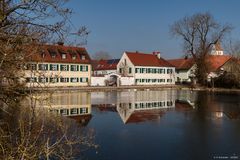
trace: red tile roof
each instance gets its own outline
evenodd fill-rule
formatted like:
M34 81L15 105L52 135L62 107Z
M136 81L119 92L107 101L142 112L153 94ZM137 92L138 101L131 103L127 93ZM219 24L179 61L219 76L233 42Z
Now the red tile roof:
M185 58L181 59L175 59L169 60L167 61L176 67L176 69L182 69L186 70L187 68L187 70L191 68L194 64L194 62L193 58Z
M90 114L85 114L87 115L81 115L69 116L67 117L73 119L82 126L87 126L90 121L92 117L92 115Z
M148 66L165 67L175 67L169 63L169 62L162 58L158 59L158 57L156 55L143 53L135 52L125 52L126 54L129 58L132 63L136 66Z
M111 59L109 60L99 60L96 65L95 70L115 70L117 69L117 65L119 61L119 59Z
M217 70L229 60L231 59L231 56L227 55L209 55L207 58L207 62L209 65L210 66L209 71L215 71ZM181 59L172 59L167 61L176 67L176 69L190 69L194 64L194 59L192 58L186 58L188 59L183 58Z
M38 54L35 54L31 56L34 62L35 61L47 62L58 63L75 63L90 64L91 60L85 48L69 46L59 45L43 45L38 48ZM66 58L62 59L62 54L66 54ZM84 55L85 59L80 58ZM76 56L75 60L74 58L73 60L73 56Z
M134 111L131 115L126 122L126 124L131 123L138 123L148 121L156 121L160 119L160 117L162 117L165 113L166 110L160 109L156 109L152 110L148 110Z
M210 65L210 71L216 71L222 67L227 61L231 59L231 56L227 55L209 55L207 59L207 61Z
M187 101L177 100L175 102L175 110L180 111L188 111L193 110L193 106L190 105Z

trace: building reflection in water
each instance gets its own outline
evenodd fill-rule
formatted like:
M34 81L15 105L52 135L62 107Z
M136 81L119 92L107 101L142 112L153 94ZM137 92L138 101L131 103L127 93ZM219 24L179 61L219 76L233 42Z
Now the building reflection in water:
M86 92L61 92L57 93L54 93L49 100L47 104L45 101L44 106L48 108L50 112L54 112L63 116L66 116L73 119L77 121L80 125L85 126L88 124L92 117L91 111L92 113L91 104L91 98L90 93Z
M122 120L125 124L132 123L138 123L146 121L159 121L162 116L168 111L173 109L178 108L178 110L182 110L193 109L193 107L191 103L190 103L186 100L176 101L176 92L171 90L167 90L165 91L152 91L124 92L120 93L120 97L124 99L124 100L123 104L120 99L117 104L117 110Z
M182 100L176 101L176 96L179 96L175 90L155 91L135 91L131 90L131 91L116 92L98 93L92 93L92 97L93 107L95 107L100 111L104 112L108 111L113 112L118 112L122 120L125 124L132 123L137 123L147 121L159 121L162 116L169 110L176 109L180 111L187 110L191 110L194 108L194 104L189 101L184 99L185 95L181 95Z

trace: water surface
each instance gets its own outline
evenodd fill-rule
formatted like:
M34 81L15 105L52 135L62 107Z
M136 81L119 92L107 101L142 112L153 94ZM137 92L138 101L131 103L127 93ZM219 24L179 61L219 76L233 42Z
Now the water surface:
M106 160L135 160L176 159L180 160L207 159L214 159L224 157L230 159L240 159L240 94L234 93L213 93L207 92L167 90L161 91L139 91L128 90L121 92L75 92L55 93L51 100L51 111L57 112L65 116L72 118L82 126L93 128L96 136L95 141L100 146L97 150L91 149L84 152L82 156L87 159Z

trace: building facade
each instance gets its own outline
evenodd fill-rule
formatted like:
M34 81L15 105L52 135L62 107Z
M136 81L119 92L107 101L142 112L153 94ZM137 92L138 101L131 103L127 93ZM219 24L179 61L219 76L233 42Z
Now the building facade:
M40 53L33 56L27 66L25 73L26 81L28 86L38 87L39 86L49 87L68 86L88 86L90 81L91 75L91 69L90 58L85 48L73 47L69 46L57 45L46 45L38 47Z
M175 84L175 77L174 79L175 71L175 67L168 62L162 58L160 57L160 53L154 52L153 54L149 54L136 52L124 52L117 66L117 70L118 74L119 74L126 77L134 77L134 81L135 85L152 85L171 84Z
M194 62L193 58L188 58L186 57L182 59L172 59L167 61L172 64L176 68L175 75L175 81L179 83L190 83L191 81L191 77L192 79L195 75L196 64L195 66Z

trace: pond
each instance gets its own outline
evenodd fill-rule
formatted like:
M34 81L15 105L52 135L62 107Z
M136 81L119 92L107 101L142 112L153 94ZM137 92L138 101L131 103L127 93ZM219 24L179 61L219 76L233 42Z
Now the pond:
M56 112L73 119L82 126L94 129L95 135L95 142L99 145L99 149L89 149L80 156L86 159L97 160L133 160L176 159L180 160L213 159L240 159L240 94L236 93L214 93L202 91L176 90L144 90L142 91L130 90L118 92L117 91L107 92L71 92L57 93L53 94L51 101L51 111Z

